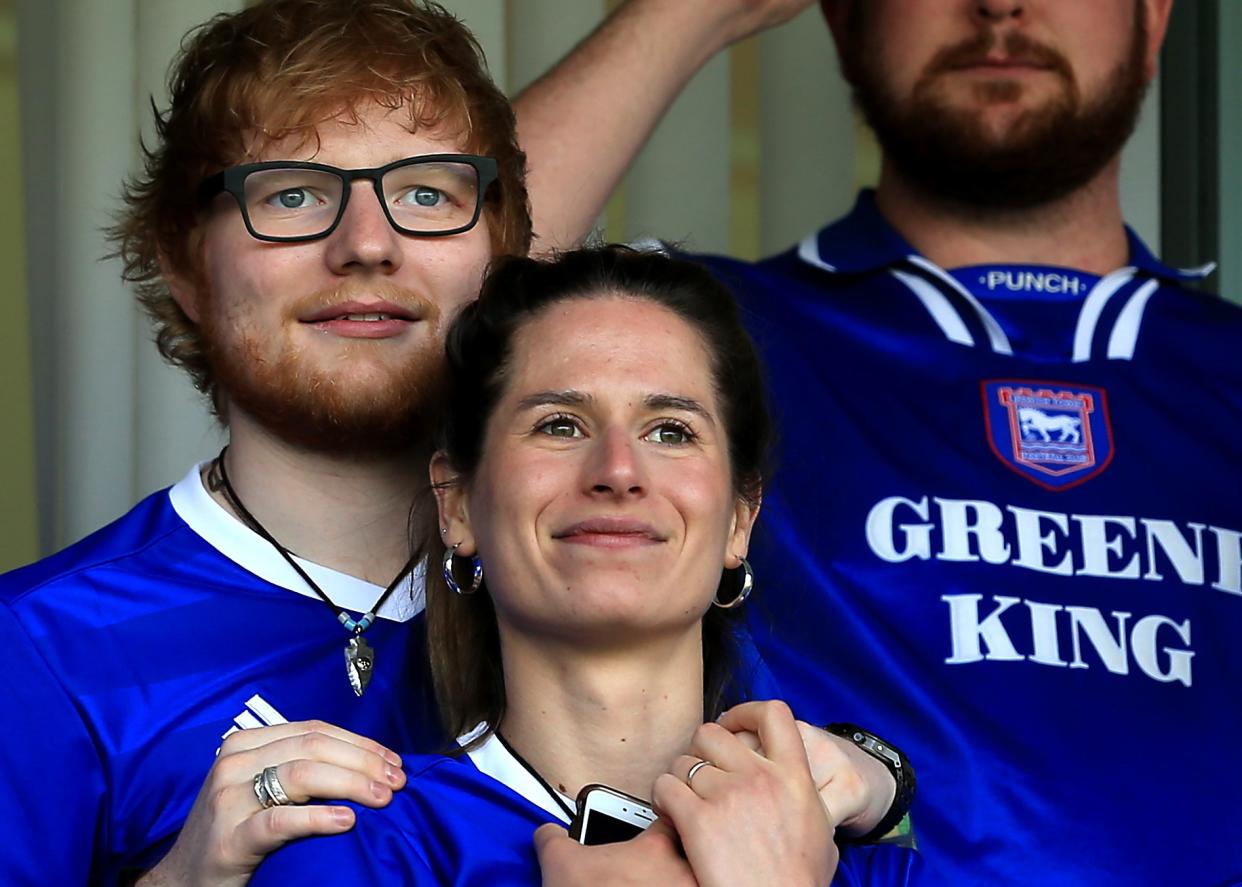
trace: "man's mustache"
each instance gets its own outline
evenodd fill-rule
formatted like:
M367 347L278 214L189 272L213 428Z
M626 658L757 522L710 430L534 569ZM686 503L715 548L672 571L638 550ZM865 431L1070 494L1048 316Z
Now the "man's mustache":
M1056 50L1036 41L1023 33L1010 32L1001 37L992 29L980 31L973 37L939 51L928 65L924 74L925 78L960 69L985 65L998 46L1004 59L1051 70L1070 83L1074 82L1073 71L1066 58Z
M411 316L425 322L435 323L439 320L441 313L440 307L433 301L408 288L385 282L365 283L352 282L316 291L297 301L292 310L297 316L308 316L337 305L348 303L386 303L399 307Z

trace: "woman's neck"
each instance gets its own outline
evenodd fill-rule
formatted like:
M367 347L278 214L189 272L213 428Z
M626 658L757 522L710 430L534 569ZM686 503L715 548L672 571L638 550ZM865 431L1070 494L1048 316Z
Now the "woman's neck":
M499 727L505 738L552 787L573 798L583 785L596 781L644 798L650 798L655 778L688 748L693 732L703 721L703 670L701 637L697 627L683 638L654 642L637 651L631 647L602 651L558 647L539 640L507 638L502 643L506 680L507 711Z

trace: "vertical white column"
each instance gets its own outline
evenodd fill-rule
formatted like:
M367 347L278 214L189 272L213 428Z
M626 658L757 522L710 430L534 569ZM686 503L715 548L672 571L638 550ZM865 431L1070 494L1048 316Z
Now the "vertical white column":
M133 109L133 16L130 2L99 3L94 0L63 0L57 44L55 130L59 153L55 182L48 182L47 197L55 204L56 242L35 247L57 268L56 290L43 296L54 299L55 359L63 369L56 397L59 438L54 448L59 468L55 543L69 543L110 520L131 497L133 488L135 309L131 295L121 282L119 262L100 259L108 250L102 231L109 223L120 181L130 167L136 131Z
M22 173L17 72L17 27L15 10L0 2L0 301L5 307L7 322L0 329L0 416L5 418L0 430L0 540L0 572L21 565L37 556L37 508L30 335L26 273L25 232L22 192L24 181Z
M191 463L214 455L223 444L224 434L210 415L205 398L195 390L184 372L164 362L154 345L151 323L141 310L135 318L135 444L133 450L134 481L128 497L133 501L182 477ZM162 109L168 104L166 82L169 66L185 33L218 12L231 12L242 8L241 0L135 0L135 81L131 101L137 124L147 145L155 144L151 99ZM130 164L136 170L141 161L136 152Z
M55 400L63 370L56 353L60 340L55 319L59 315L54 309L58 288L56 207L49 194L49 184L57 181L60 149L56 141L57 48L59 41L60 3L18 0L16 11L21 40L17 42L20 131L26 267L31 358L31 389L34 424L38 543L39 554L51 553L58 539L60 470L57 461L58 419Z
M760 177L761 248L765 255L788 248L809 233L850 209L856 191L852 176L855 125L850 91L839 72L835 50L826 24L817 7L810 8L789 25L760 36L761 87L761 156Z

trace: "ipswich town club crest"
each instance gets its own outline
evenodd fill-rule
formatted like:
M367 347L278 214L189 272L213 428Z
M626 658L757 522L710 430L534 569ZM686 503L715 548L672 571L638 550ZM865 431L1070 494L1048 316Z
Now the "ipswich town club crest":
M1105 391L1101 388L1066 383L1025 380L986 380L981 384L989 445L1004 464L1033 482L1053 491L1063 490L1084 482L1103 471L1113 456L1113 446Z

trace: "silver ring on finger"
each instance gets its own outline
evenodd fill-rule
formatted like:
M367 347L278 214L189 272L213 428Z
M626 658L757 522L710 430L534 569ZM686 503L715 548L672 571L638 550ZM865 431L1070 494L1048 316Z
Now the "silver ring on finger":
M259 804L262 809L267 809L276 805L276 802L269 792L265 784L263 772L258 772L253 778L252 785L255 796Z
M697 773L701 769L708 766L713 766L712 762L705 760L700 760L690 767L687 774L686 779L687 784L690 784Z
M262 771L261 776L264 788L272 800L272 805L277 806L289 805L293 803L285 791L279 779L276 766L268 766Z

